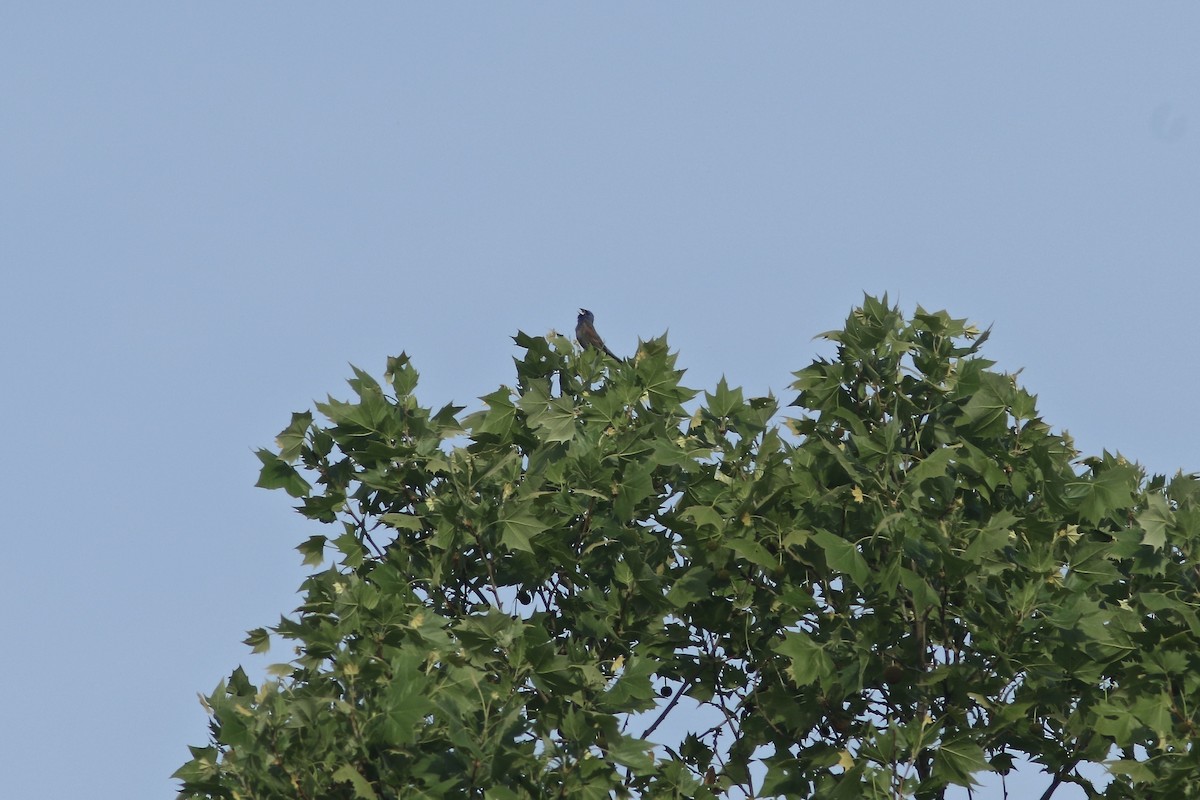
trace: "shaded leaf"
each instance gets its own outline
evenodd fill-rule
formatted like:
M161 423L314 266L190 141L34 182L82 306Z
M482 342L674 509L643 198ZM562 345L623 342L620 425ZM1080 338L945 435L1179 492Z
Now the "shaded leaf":
M335 782L350 782L354 791L354 796L360 800L377 800L377 795L370 783L358 770L347 763L335 770L332 777Z

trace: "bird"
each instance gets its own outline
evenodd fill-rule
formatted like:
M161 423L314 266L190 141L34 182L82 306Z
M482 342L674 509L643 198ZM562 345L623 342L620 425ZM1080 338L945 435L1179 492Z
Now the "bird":
M591 311L581 308L577 320L575 332L576 338L582 347L601 350L615 360L620 360L606 345L594 327L594 316Z

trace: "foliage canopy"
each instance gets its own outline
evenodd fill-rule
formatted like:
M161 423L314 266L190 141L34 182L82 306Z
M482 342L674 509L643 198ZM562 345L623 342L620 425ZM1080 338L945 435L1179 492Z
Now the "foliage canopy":
M314 567L296 613L246 640L258 652L274 637L294 645L295 657L257 687L239 667L204 700L211 713L211 739L178 772L183 798L636 797L936 798L1025 756L1045 768L1048 797L1065 782L1106 798L1200 798L1200 755L1192 744L1200 721L1200 485L1193 476L1147 477L1137 465L1110 454L1084 459L1037 415L1035 398L977 353L988 336L943 312L904 316L886 301L867 297L840 331L825 333L838 352L796 373L793 417L777 426L778 403L720 383L697 403L663 338L644 342L628 362L577 349L564 337L518 335L517 384L484 396L485 410L460 417L461 407L426 408L414 396L417 374L405 355L389 360L383 384L358 369L349 383L357 399L316 404L326 423L299 412L262 458L261 486L287 490L305 517L333 527L297 548Z

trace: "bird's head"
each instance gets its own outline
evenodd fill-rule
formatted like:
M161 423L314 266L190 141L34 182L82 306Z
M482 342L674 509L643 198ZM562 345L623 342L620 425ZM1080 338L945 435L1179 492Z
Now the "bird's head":
M578 322L583 322L592 323L594 319L593 313L589 310L581 308L578 318Z

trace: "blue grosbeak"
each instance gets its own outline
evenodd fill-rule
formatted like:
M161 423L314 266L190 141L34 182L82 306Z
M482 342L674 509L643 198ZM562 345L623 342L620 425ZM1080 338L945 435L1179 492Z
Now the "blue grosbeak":
M601 350L615 360L620 360L606 345L594 327L594 315L590 310L580 308L575 331L576 338L582 347Z

